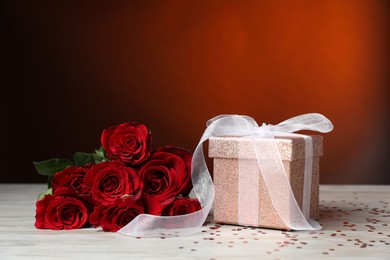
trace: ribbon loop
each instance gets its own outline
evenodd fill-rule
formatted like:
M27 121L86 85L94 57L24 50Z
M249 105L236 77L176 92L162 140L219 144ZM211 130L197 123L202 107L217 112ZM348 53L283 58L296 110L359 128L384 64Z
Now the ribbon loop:
M294 117L284 121L275 126L275 131L285 132L287 133L291 133L303 130L310 130L323 133L327 133L333 130L333 124L324 116L320 114L316 113L308 113L310 114L305 114Z

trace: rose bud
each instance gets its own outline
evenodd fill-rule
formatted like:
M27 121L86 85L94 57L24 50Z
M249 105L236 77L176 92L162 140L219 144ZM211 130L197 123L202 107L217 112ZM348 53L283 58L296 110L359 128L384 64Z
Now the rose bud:
M124 195L132 195L137 199L141 196L143 184L139 176L134 169L126 166L123 162L117 161L112 161L110 162L103 162L93 166L87 173L85 177L85 181L91 188L91 192L95 205L99 204L106 205L110 204L111 202Z
M144 184L144 189L143 193L147 200L150 199L162 202L179 194L186 196L190 191L192 187L191 178L191 163L192 155L189 151L176 147L164 147L157 150L152 156L149 161L142 166L139 171L139 174ZM154 198L147 198L148 196Z
M138 124L134 122L130 123L125 123L105 129L102 133L101 138L101 142L104 149L106 153L107 158L111 160L119 160L133 166L139 165L148 159L151 153L151 133L144 124Z
M36 206L36 218L35 227L41 229L52 229L56 230L65 229L76 229L80 228L86 224L88 219L88 212L82 201L72 197L46 195L43 199L37 201Z
M94 212L90 216L90 223L96 227L101 226L104 231L109 231L116 232L127 224L140 214L144 213L144 207L141 200L136 200L131 196L125 196L112 201L108 206L100 205L95 208Z

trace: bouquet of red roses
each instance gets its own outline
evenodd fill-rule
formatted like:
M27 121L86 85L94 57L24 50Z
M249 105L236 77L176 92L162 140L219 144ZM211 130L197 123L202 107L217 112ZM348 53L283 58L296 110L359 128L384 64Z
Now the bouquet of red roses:
M35 227L41 229L76 229L89 226L102 227L104 231L118 231L140 214L150 214L160 216L170 216L188 214L202 209L199 200L187 197L192 188L191 175L191 167L192 153L179 147L169 146L161 147L152 152L152 138L151 133L145 125L132 122L111 127L103 131L101 137L102 146L93 153L75 152L73 162L65 159L52 159L40 162L34 162L37 172L48 177L48 190L40 194L36 206L36 218Z

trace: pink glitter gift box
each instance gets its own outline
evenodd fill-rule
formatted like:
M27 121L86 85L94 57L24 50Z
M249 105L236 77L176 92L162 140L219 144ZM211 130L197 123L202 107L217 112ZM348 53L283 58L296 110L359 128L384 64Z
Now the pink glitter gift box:
M213 178L216 192L214 203L214 221L220 223L232 224L289 230L290 228L283 222L274 208L265 184L263 178L259 175L260 171L252 145L251 139L247 137L213 137L209 139L209 157L213 158L214 164ZM282 137L275 137L282 161L295 198L300 208L302 208L305 165L305 142L303 138L296 136L286 136ZM319 157L323 154L322 136L311 136L313 141L313 164L311 182L310 209L310 218L315 219L319 219ZM244 174L250 176L258 175L254 184L251 178L246 180L249 190L240 195L243 191L242 186L242 176L240 187L239 184L239 176ZM240 209L244 208L249 215L253 212L254 216L249 216L250 221L246 221L246 217L239 217ZM270 188L278 190L278 183L276 183ZM249 201L256 198L256 203L254 204ZM252 185L256 185L254 190ZM241 159L241 166L239 162Z

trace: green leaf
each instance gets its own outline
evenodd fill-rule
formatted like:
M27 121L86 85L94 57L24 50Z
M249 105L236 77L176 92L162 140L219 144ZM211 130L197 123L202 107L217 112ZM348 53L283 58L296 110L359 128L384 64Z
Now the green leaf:
M54 176L55 173L60 171L64 169L73 164L70 160L64 159L53 158L45 161L37 162L33 162L35 166L37 172L42 175L50 176Z
M92 154L94 161L95 164L99 164L97 163L108 161L108 160L105 156L105 152L103 146L102 146L98 149L96 149L94 154Z
M105 158L105 152L103 146L99 147L101 148L95 150L96 157L97 156L101 158Z
M108 159L104 157L101 157L95 154L92 154L95 165L96 164L103 162L108 161Z
M93 156L93 154L89 153L80 152L76 152L75 154L74 152L74 162L76 166L82 166L86 164L94 161Z
M38 200L39 200L43 199L45 195L52 195L52 188L50 188L45 192L43 192L38 195Z

